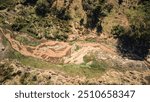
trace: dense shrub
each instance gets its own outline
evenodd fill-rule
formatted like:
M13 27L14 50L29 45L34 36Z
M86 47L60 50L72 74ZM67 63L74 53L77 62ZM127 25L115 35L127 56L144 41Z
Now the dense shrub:
M23 25L19 23L14 23L12 26L13 31L20 31L23 27Z
M96 29L97 33L98 37L100 32L101 34L103 29L101 23L100 21L97 25Z
M47 2L48 2L50 7L51 7L55 0L47 0Z
M14 2L13 0L0 0L0 10L6 9L8 7L13 6Z
M50 33L46 31L45 34L45 38L55 40L66 41L68 39L68 35L60 32L56 32Z
M48 6L43 3L39 3L36 8L35 10L37 15L40 16L44 17L44 15L45 17L48 12Z
M27 23L25 19L18 17L20 18L16 18L16 19L12 25L11 26L13 31L19 31L27 25Z
M108 14L110 13L113 8L113 5L111 4L105 4L103 8L103 13L107 15Z
M101 18L102 20L104 16L105 18L106 14L108 14L110 12L113 7L111 4L107 4L105 0L93 0L95 1L91 0L83 0L82 3L83 8L86 13L87 17L87 21L85 25L87 28L93 29L97 27L99 23L101 26L100 21L101 23Z
M148 43L150 43L150 2L149 0L145 0L136 8L134 8L136 9L132 11L132 15L131 13L128 17L130 23L130 27L129 32L130 37L132 37L132 39L138 40L139 42L139 40L143 41L149 45Z
M123 2L123 0L118 0L118 4L121 5Z
M55 37L56 40L66 41L68 39L68 35L66 34L56 34Z
M29 29L28 27L27 32L29 32L30 36L35 37L33 38L41 39L42 37L42 36L38 34L37 30L32 27L30 28Z
M70 20L71 18L71 17L68 11L64 8L63 8L59 10L56 9L57 12L56 13L57 18L61 19L62 20Z
M125 33L125 28L123 26L117 25L118 26L114 26L111 31L111 35L112 34L116 37L120 37L124 35Z
M27 4L31 5L35 5L36 4L38 0L24 0L21 2L25 5L29 5Z

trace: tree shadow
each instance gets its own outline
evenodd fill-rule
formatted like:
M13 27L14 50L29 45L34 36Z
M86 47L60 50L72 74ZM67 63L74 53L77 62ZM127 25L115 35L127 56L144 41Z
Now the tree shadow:
M124 57L126 57L130 59L137 60L144 60L147 55L148 55L150 47L150 45L146 40L142 39L137 39L135 40L134 38L127 36L129 35L125 35L118 38L118 43L117 48L119 53Z
M23 0L25 1L21 4L27 5L31 5L32 6L36 5L36 4L38 0Z

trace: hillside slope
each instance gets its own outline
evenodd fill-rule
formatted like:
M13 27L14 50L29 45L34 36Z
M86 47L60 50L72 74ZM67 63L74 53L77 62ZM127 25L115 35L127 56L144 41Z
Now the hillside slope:
M150 84L150 72L149 74L150 66L150 0L0 0L0 69L1 67L0 77L1 75L0 84Z
M7 84L5 85L11 84L16 85L20 84L37 85L44 85L48 84L55 85L74 85L95 84L99 85L104 84L127 84L125 85L131 84L142 85L142 84L146 85L147 83L149 86L150 82L150 71L141 71L143 72L133 71L119 72L114 70L110 70L105 73L105 74L98 78L94 78L88 79L85 77L78 77L80 76L71 77L67 75L62 72L58 72L50 70L35 69L33 68L24 66L19 63L20 62L15 61L3 60L0 64L0 84Z

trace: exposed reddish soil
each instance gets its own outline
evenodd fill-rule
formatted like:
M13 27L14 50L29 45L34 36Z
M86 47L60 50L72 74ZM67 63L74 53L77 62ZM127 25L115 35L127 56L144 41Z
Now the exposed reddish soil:
M11 45L13 49L14 49L22 54L26 56L29 56L38 58L43 59L47 61L50 61L52 59L58 59L63 57L69 55L71 50L71 46L68 43L55 41L50 41L43 43L42 43L39 45L35 47L24 45L17 41L12 38L10 34L11 32L9 30L5 30L5 31L1 29L0 29L4 36L7 38Z
M13 49L14 49L22 54L22 55L29 56L41 59L52 62L56 61L54 60L59 60L65 57L64 63L72 63L81 64L79 63L83 62L83 57L88 53L91 51L103 50L105 52L112 55L118 55L116 49L112 48L105 44L93 43L88 43L76 42L76 45L80 47L81 47L81 49L77 51L72 52L72 47L74 47L68 44L69 43L55 41L51 41L43 42L39 45L35 47L21 44L21 43L17 41L12 37L11 36L12 31L0 29L3 35L7 38L11 45ZM146 60L142 61L148 66L150 66L150 65ZM65 56L70 56L68 57Z

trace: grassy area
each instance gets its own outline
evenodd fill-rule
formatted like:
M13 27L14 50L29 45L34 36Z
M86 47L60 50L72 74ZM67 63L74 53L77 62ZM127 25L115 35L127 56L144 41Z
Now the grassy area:
M34 41L32 41L22 36L16 36L16 38L15 39L21 43L25 44L26 45L32 46L36 46L40 44L40 42Z
M105 61L99 60L95 57L97 56L96 53L90 53L90 54L83 57L84 63L85 64L87 65L88 63L89 68L90 68L94 70L98 70L102 72L104 72L108 67L108 65Z
M7 46L9 44L7 39L4 37L3 36L2 42L4 46Z
M66 73L67 75L74 76L84 76L88 78L97 77L99 77L102 73L103 72L105 71L98 68L93 68L88 66L89 65L83 64L79 65L73 64L54 64L38 59L31 57L27 57L20 54L20 53L13 50L12 50L8 53L7 57L11 59L16 59L22 63L22 64L26 66L30 66L35 68L46 69L50 69L55 71L59 71L60 73L60 71ZM94 67L94 63L93 66Z
M97 69L90 68L88 65L83 64L79 65L71 64L65 64L67 65L63 65L63 71L72 76L78 76L76 75L82 76L86 76L87 78L100 77L104 71Z
M52 70L64 72L68 75L73 76L77 76L77 75L81 76L85 76L89 78L94 77L98 77L100 76L102 72L105 72L102 70L100 70L96 68L91 68L86 65L82 64L83 65L69 64L53 64L45 61L39 60L41 59L37 59L30 57L27 57L20 59L20 61L23 65L28 66L34 67L35 68L50 69Z

